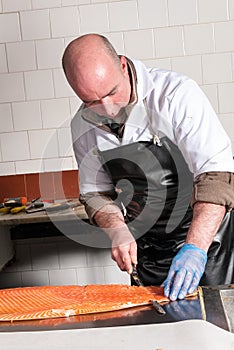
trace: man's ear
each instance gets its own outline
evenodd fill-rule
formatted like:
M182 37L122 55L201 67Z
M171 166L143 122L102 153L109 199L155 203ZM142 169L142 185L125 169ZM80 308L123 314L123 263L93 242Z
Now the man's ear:
M122 69L125 74L127 73L128 75L128 71L127 60L125 56L120 56L121 69Z

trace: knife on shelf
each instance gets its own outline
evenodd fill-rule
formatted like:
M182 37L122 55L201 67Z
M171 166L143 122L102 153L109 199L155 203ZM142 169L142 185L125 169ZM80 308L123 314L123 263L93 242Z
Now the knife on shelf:
M136 267L136 265L133 265L132 275L131 273L131 275L137 286L144 286L144 285L139 276ZM164 315L166 314L166 312L162 306L155 300L150 300L154 308L159 314Z

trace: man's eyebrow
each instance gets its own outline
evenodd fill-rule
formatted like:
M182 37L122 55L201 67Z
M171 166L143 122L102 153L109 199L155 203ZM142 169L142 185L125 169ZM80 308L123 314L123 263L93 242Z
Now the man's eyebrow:
M118 85L115 85L112 90L102 97L101 99L106 97L110 95L114 92L115 92L116 88L117 90ZM85 103L89 103L99 101L99 100L88 101L84 100L82 101Z
M117 89L118 85L115 85L114 87L107 95L103 96L103 98L110 95L111 94Z

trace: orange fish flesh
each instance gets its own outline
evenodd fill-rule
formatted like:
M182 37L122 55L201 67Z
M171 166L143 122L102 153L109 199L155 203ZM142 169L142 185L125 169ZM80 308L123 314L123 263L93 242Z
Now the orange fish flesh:
M52 318L67 317L77 315L105 312L124 309L142 305L152 304L151 300L155 300L161 303L169 300L163 293L163 288L154 286L146 287L131 286L118 284L110 285L94 285L80 286L76 285L68 286L44 286L4 289L0 290L0 321L20 321Z

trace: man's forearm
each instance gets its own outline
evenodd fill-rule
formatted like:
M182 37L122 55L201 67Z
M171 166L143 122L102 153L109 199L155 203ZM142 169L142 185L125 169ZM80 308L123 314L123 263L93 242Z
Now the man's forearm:
M201 202L197 202L194 206L193 211L193 218L187 235L186 242L187 243L193 244L207 252L212 242L215 235L218 230L226 211L225 207L221 205L212 204L212 203Z
M125 222L124 217L119 207L115 205L111 204L107 204L100 210L95 213L94 218L95 221L97 225L103 229L108 235L112 241L115 245L119 245L133 241L133 238Z

